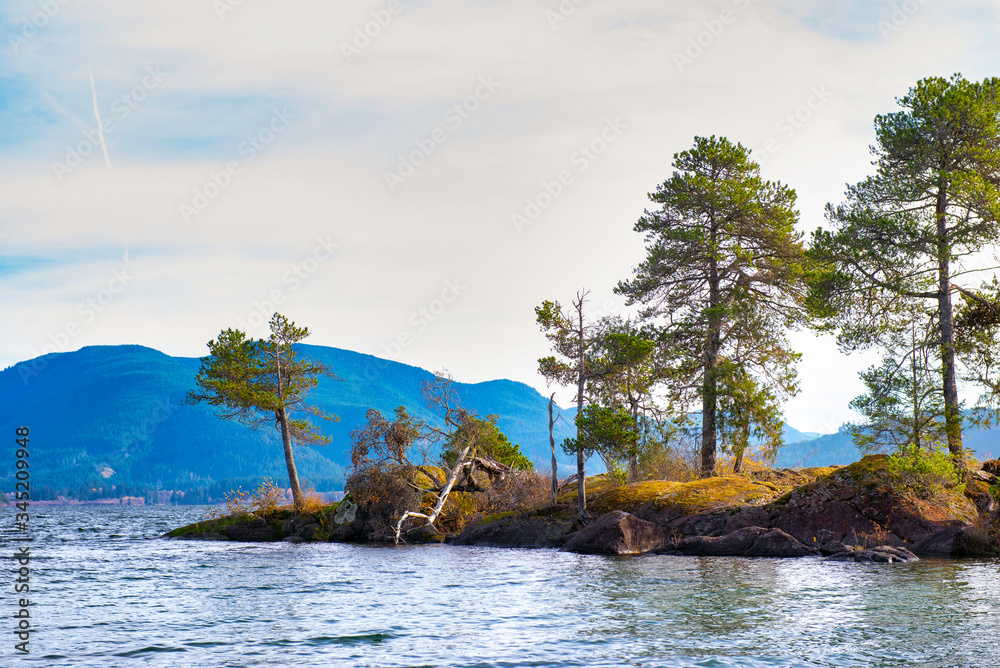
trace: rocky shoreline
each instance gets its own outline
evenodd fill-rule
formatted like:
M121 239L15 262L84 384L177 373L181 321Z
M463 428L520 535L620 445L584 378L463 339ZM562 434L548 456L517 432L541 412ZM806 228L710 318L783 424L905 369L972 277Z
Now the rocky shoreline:
M795 471L762 471L750 476L724 476L687 482L649 481L616 487L599 477L592 479L589 509L597 518L585 524L577 519L572 501L576 488L559 496L559 503L525 512L503 513L474 521L457 534L444 536L424 526L405 535L408 543L446 542L457 545L521 548L552 548L579 553L614 555L654 553L668 555L784 557L820 556L832 559L889 563L912 561L919 555L950 556L1000 556L1000 515L998 463L990 462L971 474L964 485L912 492L891 472L886 456L874 455L849 466ZM296 516L282 509L265 518L253 515L207 520L170 532L163 537L202 540L318 542L369 542L368 523L363 512L345 512L333 504L311 514Z

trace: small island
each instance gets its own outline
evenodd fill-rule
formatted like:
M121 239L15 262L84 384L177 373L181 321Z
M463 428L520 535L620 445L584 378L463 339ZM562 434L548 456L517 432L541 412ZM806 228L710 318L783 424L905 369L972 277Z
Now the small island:
M296 346L310 332L275 312L269 339L249 339L243 331L226 329L211 343L188 400L216 406L219 417L257 428L274 424L281 432L293 507L275 508L267 493L223 516L167 535L236 540L447 542L462 545L551 548L599 554L806 556L889 562L914 560L917 555L998 555L998 469L995 459L980 466L963 442L963 428L1000 423L1000 287L994 267L978 266L971 258L994 247L1000 230L1000 80L970 81L959 75L924 78L897 100L900 110L875 117L874 173L824 210L828 226L803 235L793 188L764 178L748 147L724 137L695 137L691 148L674 154L672 175L648 196L652 205L633 227L644 236L647 257L613 288L635 312L593 318L585 288L567 306L550 299L535 307L536 322L552 353L538 360L538 371L549 384L575 388L575 437L563 440L562 451L576 460L576 476L559 483L550 397L551 484L497 428L497 416L478 417L462 403L444 374L424 388L434 420L417 420L401 405L392 418L370 408L366 424L353 432L348 497L335 506L311 505L299 485L291 444L324 444L329 440L309 418L336 419L306 402L306 394L333 370L312 361ZM846 426L864 458L843 468L770 469L784 441L782 403L800 391L791 331L835 332L842 351L879 349L883 361L860 374L867 391L849 404L862 420ZM587 478L586 461L598 454L608 473ZM964 405L959 388L982 391L974 408Z
M821 556L830 558L890 562L911 560L916 555L951 556L1000 556L999 462L991 461L970 473L965 483L947 484L930 476L903 472L888 455L871 455L850 466L793 470L767 470L681 482L650 480L617 486L605 474L587 479L592 495L587 508L598 517L587 524L576 518L575 485L566 483L554 503L544 503L532 508L488 514L463 512L477 492L453 491L452 509L438 525L451 529L442 534L425 524L405 533L404 542L527 548L552 548L591 554L638 554L651 552L673 555L782 557ZM392 542L379 528L387 523L349 497L298 515L289 507L238 514L200 522L170 532L164 537L200 540L315 542ZM428 493L422 511L436 499Z

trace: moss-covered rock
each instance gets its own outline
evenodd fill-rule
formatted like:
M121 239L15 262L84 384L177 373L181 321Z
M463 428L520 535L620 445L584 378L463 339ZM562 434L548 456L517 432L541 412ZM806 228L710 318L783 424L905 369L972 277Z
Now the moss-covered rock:
M960 488L939 488L925 498L899 486L898 477L885 455L873 455L849 466L837 469L764 505L739 507L726 511L682 517L668 522L669 526L680 533L692 535L721 535L749 526L780 528L804 544L828 551L840 551L846 545L874 546L878 545L911 546L944 529L971 525L977 522L979 514L975 505Z
M166 533L161 537L191 540L229 540L249 542L263 542L280 541L296 536L307 542L323 542L331 539L331 535L337 526L333 519L338 504L330 504L313 509L310 513L296 514L291 507L281 507L263 516L251 513L241 513L218 518L207 519L184 526Z

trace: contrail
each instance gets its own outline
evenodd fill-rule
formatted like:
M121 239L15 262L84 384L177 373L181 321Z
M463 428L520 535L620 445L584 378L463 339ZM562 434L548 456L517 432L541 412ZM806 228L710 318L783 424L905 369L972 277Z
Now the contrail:
M88 72L92 90L93 107L97 124L97 128L100 142L109 171L113 170L112 169L103 131L102 123L100 115L96 92L96 87L91 67L88 64ZM124 231L121 231L124 247L123 263L127 270L129 259L129 243Z
M111 168L111 164L103 132L102 123L100 116L96 92L96 88L91 68L88 65L88 70L92 91L93 106L97 124L97 128L106 163L110 172Z

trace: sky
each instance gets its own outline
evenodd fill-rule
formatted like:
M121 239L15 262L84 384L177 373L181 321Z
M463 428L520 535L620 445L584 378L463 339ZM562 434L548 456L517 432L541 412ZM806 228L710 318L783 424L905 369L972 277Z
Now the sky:
M311 329L310 343L349 349L450 374L463 383L509 377L549 392L536 370L549 345L535 324L534 307L548 299L568 304L580 289L590 289L587 317L631 313L612 289L644 258L644 241L632 228L649 203L647 195L672 175L672 155L691 147L696 136L722 135L751 149L765 177L796 189L802 233L824 226L823 207L870 173L874 116L898 109L895 101L921 78L958 73L976 81L1000 73L1000 19L995 1L772 0L660 1L648 0L385 0L356 2L233 0L2 0L0 8L0 298L4 315L0 365L97 344L143 344L177 356L205 356L207 342L230 326L264 337L274 310ZM787 422L799 430L831 433L853 416L847 403L862 390L856 373L876 360L874 352L842 356L832 337L796 332L801 392L786 405ZM563 406L571 402L573 390L552 387Z

